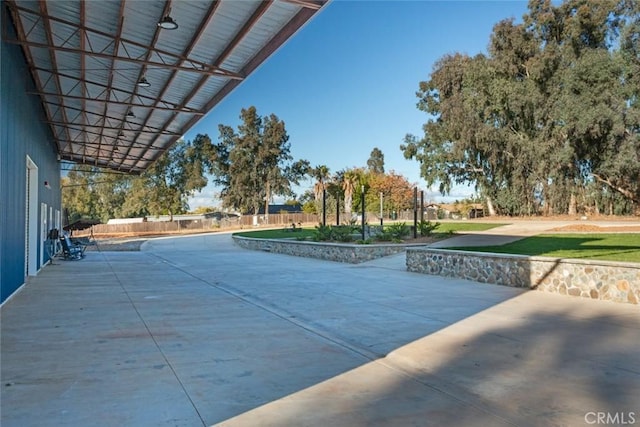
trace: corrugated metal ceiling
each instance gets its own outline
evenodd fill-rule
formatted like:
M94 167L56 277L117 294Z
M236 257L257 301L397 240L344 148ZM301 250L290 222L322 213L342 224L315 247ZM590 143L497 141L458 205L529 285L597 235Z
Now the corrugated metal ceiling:
M74 1L40 1L4 0L4 4L16 27L17 38L9 38L4 30L5 41L21 44L37 89L32 95L40 95L61 159L137 174L148 168L151 164L326 4L328 0L302 0L256 1L248 0L206 1L185 0L171 1L138 0ZM162 29L157 24L164 16L169 16L179 25L175 30ZM145 87L138 83L144 78L150 84Z

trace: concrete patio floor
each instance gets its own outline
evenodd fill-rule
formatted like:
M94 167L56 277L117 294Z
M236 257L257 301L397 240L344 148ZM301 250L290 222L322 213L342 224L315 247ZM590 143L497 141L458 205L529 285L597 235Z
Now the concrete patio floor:
M608 413L622 425L640 425L640 307L628 304L618 304L405 272L404 254L356 265L241 250L234 246L229 235L209 235L149 240L139 252L91 252L81 261L54 261L1 308L1 346L0 423L3 427L48 426L437 426L569 426L592 425L596 413Z

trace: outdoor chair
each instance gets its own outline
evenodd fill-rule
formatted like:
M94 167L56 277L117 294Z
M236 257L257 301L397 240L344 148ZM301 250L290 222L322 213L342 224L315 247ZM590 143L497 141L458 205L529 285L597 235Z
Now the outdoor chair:
M73 244L68 236L61 236L60 241L62 245L62 251L64 259L71 260L78 260L84 258L84 253L86 246L79 245Z

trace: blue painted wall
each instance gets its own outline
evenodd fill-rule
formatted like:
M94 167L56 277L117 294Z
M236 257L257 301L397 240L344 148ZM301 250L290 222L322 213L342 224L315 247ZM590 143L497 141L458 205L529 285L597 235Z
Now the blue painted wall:
M28 95L27 92L36 90L20 46L7 43L2 39L0 55L0 301L4 301L25 282L24 266L25 261L26 213L26 157L29 156L38 167L38 221L40 225L40 203L47 203L47 209L53 206L55 222L55 210L61 210L60 169L56 149L39 97L35 95ZM42 230L38 230L38 246L44 244L41 240ZM9 23L9 28L4 28L13 39L13 29ZM38 247L38 269L42 268L40 261L40 247ZM51 189L44 187L44 181L48 181ZM8 20L2 20L5 25Z

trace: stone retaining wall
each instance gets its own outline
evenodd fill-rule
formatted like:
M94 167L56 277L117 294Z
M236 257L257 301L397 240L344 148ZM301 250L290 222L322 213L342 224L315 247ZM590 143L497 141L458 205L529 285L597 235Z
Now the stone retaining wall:
M447 250L424 248L408 248L406 262L408 271L460 278L481 282L534 289L550 292L625 303L638 304L640 300L640 264L574 259L559 259L553 258Z
M244 249L258 250L297 256L315 258L326 260L355 264L371 260L405 251L406 247L401 245L381 244L371 244L367 245L359 244L344 244L276 239L257 239L233 235L233 241Z

